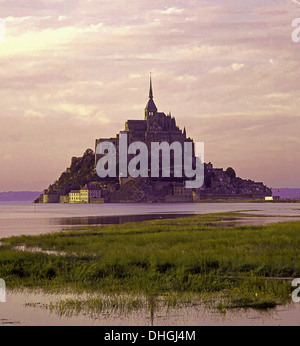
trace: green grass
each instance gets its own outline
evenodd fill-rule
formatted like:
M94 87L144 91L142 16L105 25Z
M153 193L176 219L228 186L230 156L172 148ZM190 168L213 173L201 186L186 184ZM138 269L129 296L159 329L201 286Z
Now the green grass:
M22 236L1 239L0 254L0 277L5 279L8 288L17 288L26 287L60 291L70 289L77 292L101 292L105 294L127 294L147 297L155 295L163 296L168 304L185 301L179 297L195 296L208 302L216 301L220 309L247 307L261 309L273 307L291 301L291 280L267 280L266 277L300 277L300 222L288 222L258 226L239 226L234 223L235 219L244 215L238 212L201 215L168 220L159 220L102 227L91 227L78 231L74 230L36 236ZM14 247L24 245L29 248L57 251L57 255L40 252L18 251ZM68 306L90 306L86 302L78 301L78 305L74 302L68 302ZM139 305L138 301L133 300L134 304Z

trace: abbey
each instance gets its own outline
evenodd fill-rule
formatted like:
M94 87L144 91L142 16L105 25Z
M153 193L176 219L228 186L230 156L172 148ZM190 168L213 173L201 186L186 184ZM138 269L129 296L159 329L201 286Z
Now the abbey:
M213 167L211 162L203 163L203 179L197 179L200 175L196 174L199 160L198 143L187 137L186 130L178 128L174 116L159 111L154 101L151 75L148 99L142 119L138 120L127 120L124 129L111 138L99 138L95 140L95 150L87 149L82 157L73 157L70 165L53 184L46 189L35 202L40 203L57 203L150 202L196 202L204 200L264 200L266 196L272 196L272 190L262 183L237 177L235 172L230 166L225 170ZM113 169L120 174L109 176L98 174L97 167L98 162L106 162L109 167L109 158L107 150L98 150L99 146L105 143L113 148ZM189 147L190 169L187 175L185 155L178 155L178 149L184 151L184 147ZM163 154L162 145L168 146L167 156ZM158 169L150 163L155 156ZM159 152L158 156L153 155L153 148ZM106 170L106 164L102 164L102 170ZM168 168L167 173L164 169L164 164ZM126 141L124 148L124 137ZM128 174L131 167L131 174ZM140 155L141 150L144 154ZM140 144L134 147L136 143Z
M96 153L103 156L97 161L96 168L97 175L101 178L111 177L116 178L118 173L120 180L129 176L133 178L143 177L144 178L160 178L171 178L171 170L174 177L183 177L183 173L189 178L195 177L194 181L187 179L186 188L199 188L203 185L204 179L204 164L198 159L193 156L193 145L189 142L185 142L183 148L180 142L174 142L170 144L166 141L161 142L152 142L150 156L146 143L139 141L132 142L128 147L127 133L120 132L118 144L119 150L118 154L119 160L118 164L119 168L119 173L116 169L116 163L117 151L115 145L110 141L100 142L96 149ZM136 155L128 161L128 157L131 155ZM149 156L151 161L151 168L149 168ZM173 155L173 162L171 162L171 152ZM195 169L193 169L193 162L195 162Z
M102 143L111 143L116 151L116 167L112 167L119 172L121 171L120 166L124 160L124 154L127 163L134 157L134 154L124 150L124 142L121 137L126 137L126 145L130 148L131 145L137 143L144 143L147 150L147 157L149 172L150 172L151 162L153 166L153 154L154 143L168 143L170 146L175 143L184 148L191 147L191 159L192 165L196 166L195 153L195 146L192 138L187 138L185 127L182 131L176 124L175 118L162 112L158 112L153 96L152 80L150 75L150 85L148 101L144 110L144 120L128 120L125 124L125 129L118 134L113 138L100 138L95 141L95 166L99 166L99 162L105 154L99 152L99 148ZM184 181L185 176L183 168L181 174L176 174L176 168L173 164L176 162L175 150L170 151L170 176L166 177L163 173L162 169L164 164L163 157L159 157L159 174L154 175L162 181L168 181L163 178L183 178L178 180ZM130 177L123 173L124 179L121 174L119 178L121 184L126 183ZM184 155L181 155L182 159L181 166L183 167ZM147 172L144 177L154 176ZM143 145L141 146L144 151Z

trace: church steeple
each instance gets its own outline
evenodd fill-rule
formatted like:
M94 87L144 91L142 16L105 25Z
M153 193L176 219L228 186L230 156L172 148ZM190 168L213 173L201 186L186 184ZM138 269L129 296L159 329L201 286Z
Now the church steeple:
M146 106L145 111L145 118L147 121L148 117L149 116L153 116L157 114L157 108L154 102L153 97L152 80L151 73L150 76L150 84L149 95L149 99Z
M153 99L152 83L152 81L151 72L150 74L150 86L149 95L149 99Z

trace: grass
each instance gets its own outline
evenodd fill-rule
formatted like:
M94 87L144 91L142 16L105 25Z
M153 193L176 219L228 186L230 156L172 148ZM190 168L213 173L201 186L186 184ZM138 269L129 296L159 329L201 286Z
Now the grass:
M148 303L141 297L113 295L99 296L91 294L87 296L83 296L71 297L52 301L43 304L39 303L26 303L25 306L38 307L43 307L51 312L55 312L59 317L64 316L71 317L83 314L88 315L92 317L96 317L100 314L119 314L127 316L130 313L140 309L144 309Z
M99 292L110 295L127 295L128 306L141 307L138 296L146 297L161 296L167 305L186 303L191 303L195 297L208 303L213 303L222 311L229 308L248 308L265 309L289 302L292 289L290 280L277 278L300 277L300 221L271 224L263 226L240 226L235 224L235 219L244 215L237 212L226 213L199 215L177 219L149 221L101 227L88 227L79 231L75 230L34 236L22 236L1 239L0 254L0 277L4 279L8 288L27 288L62 291L67 290L78 292ZM124 306L124 301L108 300L106 304L101 300L92 298L84 301L79 299L63 301L50 308L58 308L62 311L72 309L86 309L90 311L95 307ZM19 251L15 248L22 245L29 250L39 248L41 252ZM42 252L48 250L58 252L49 254ZM267 279L275 276L277 280Z

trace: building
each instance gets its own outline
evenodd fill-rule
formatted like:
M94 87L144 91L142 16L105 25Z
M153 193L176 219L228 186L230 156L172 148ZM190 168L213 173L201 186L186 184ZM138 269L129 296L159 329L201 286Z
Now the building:
M85 185L80 191L80 197L82 202L85 203L92 203L101 202L102 192L100 188L96 186L91 184L92 185Z
M185 127L182 131L177 125L174 116L159 111L154 101L151 75L148 99L141 120L127 120L123 129L115 137L107 138L99 138L95 140L95 152L88 148L82 157L72 157L71 166L64 171L58 180L53 184L37 199L38 203L95 203L146 202L156 203L161 202L196 202L204 200L265 200L265 197L272 197L272 190L262 183L244 179L237 177L233 167L228 167L225 171L221 168L214 168L211 162L204 164L204 185L195 189L188 189L185 184L188 179L184 171L184 155L177 155L177 150L169 148L172 143L179 143L181 154L186 142L192 147L192 168L195 168L195 158L194 143L191 138L187 137ZM135 178L128 174L119 175L120 154L122 159L127 157L128 164L135 155L119 151L125 147L119 143L126 137L128 147L131 143L142 142L145 155L148 155L148 166L144 155L143 158L146 168L142 177L138 174ZM113 151L116 150L116 155L112 158L116 160L116 177L100 177L97 173L97 161L107 154L97 154L97 146L104 141L113 144ZM164 154L170 155L170 158L160 154L160 148L156 149L156 156L159 166L158 174L154 176L152 163L152 143L163 143L169 144ZM169 174L162 175L162 164L170 160ZM183 173L175 175L175 170L180 166ZM73 190L84 184L80 190ZM133 168L139 170L138 165Z
M125 129L118 134L113 138L100 138L95 140L95 168L98 161L106 154L97 154L97 146L103 142L109 142L113 143L116 149L116 155L117 171L118 173L119 153L119 144L120 134L127 134L127 142L128 146L134 142L142 142L146 144L148 149L148 162L150 162L151 156L151 143L156 142L166 142L170 144L174 142L179 142L183 148L183 143L188 142L192 143L192 155L194 158L194 144L192 139L186 137L186 130L181 130L176 124L175 118L169 113L167 116L164 112L159 112L154 101L152 84L152 80L150 75L150 85L148 101L144 110L144 119L138 120L127 120L125 124ZM172 149L170 152L170 179L163 177L160 170L158 178L153 179L157 181L183 181L187 180L183 170L182 178L174 177L174 153ZM130 177L121 177L118 178L121 185L127 183L130 179ZM148 169L149 173L149 179L152 180L150 169ZM128 161L135 155L128 155ZM160 168L162 167L160 157Z
M69 203L80 203L81 201L80 190L71 190L69 193Z
M80 189L80 199L81 203L89 203L90 200L89 195L89 190L86 184L84 187Z
M101 189L97 186L90 184L91 185L86 185L79 190L71 190L69 193L69 203L99 203L104 202L103 198L101 198L102 192L101 194Z

